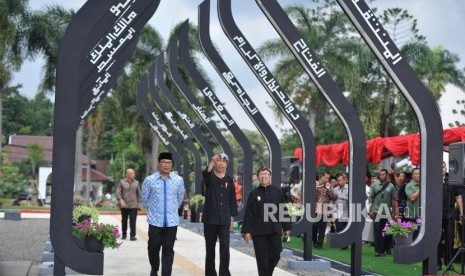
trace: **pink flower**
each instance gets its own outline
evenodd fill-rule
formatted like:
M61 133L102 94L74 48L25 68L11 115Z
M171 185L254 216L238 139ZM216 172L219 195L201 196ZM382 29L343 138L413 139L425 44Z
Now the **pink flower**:
M115 226L113 233L114 236L117 237L119 236L119 229L116 227Z
M91 224L90 220L85 220L85 222L86 226L90 226Z
M76 227L79 228L83 227L82 226L82 224L78 222L77 224L76 222Z
M99 225L97 224L95 224L94 229L97 230L99 229Z
M106 227L103 227L102 230L103 232L107 232L107 231Z
M84 233L87 233L88 231L89 230L85 227L84 227L80 230Z

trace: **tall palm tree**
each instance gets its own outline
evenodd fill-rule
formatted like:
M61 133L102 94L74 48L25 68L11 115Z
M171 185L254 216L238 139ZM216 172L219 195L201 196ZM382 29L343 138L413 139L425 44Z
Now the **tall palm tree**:
M85 196L86 202L89 202L89 198L91 185L91 174L92 152L93 149L98 146L100 138L100 133L102 129L103 115L101 106L97 106L93 113L90 114L85 120L85 127L87 131L87 140L86 151L87 155L86 170L86 192ZM81 187L82 190L82 185L77 184Z
M58 5L49 5L43 10L38 11L28 16L27 21L28 26L26 36L28 50L32 58L34 58L41 53L45 59L45 63L43 67L43 74L39 89L44 92L54 93L56 77L56 65L60 43L65 31L75 14L75 10L68 10Z
M418 129L410 107L360 37L354 36L355 31L346 16L333 7L335 1L325 1L324 4L312 9L308 9L302 6L287 6L285 10L296 26L300 34L318 56L356 109L363 122L367 136L372 137L377 135L386 136L396 135L403 131L414 131ZM464 85L464 72L457 69L458 57L443 48L429 48L417 28L416 20L404 10L395 8L386 10L380 17L382 24L400 47L403 54L425 84L438 99L444 91L444 86L450 82L460 87ZM320 134L330 135L329 141L325 138L325 142L340 141L346 134L337 132L339 121L324 103L313 84L303 72L281 40L268 40L258 50L266 59L279 57L274 71L284 90L289 93L300 110L308 115L309 123L321 143Z
M358 40L349 38L347 34L351 27L348 20L343 13L334 10L334 3L329 3L312 10L298 4L285 7L285 11L293 21L301 36L316 53L324 65L331 73L340 86L342 86L344 91L359 91L361 87L360 76L365 69L371 55L364 55L370 51ZM266 59L279 57L274 72L284 91L288 93L302 113L307 114L310 127L314 133L317 133L316 122L330 115L330 110L325 101L307 75L302 69L281 39L272 39L264 42L258 52ZM365 64L365 66L357 66L353 60L354 54L358 54L359 59L357 62ZM278 117L283 115L277 112Z
M12 72L18 71L26 55L26 42L22 35L25 29L25 18L27 17L28 11L27 0L0 0L0 171L1 169L1 156L3 139L2 124L2 105L3 91L8 88L8 85L11 80Z

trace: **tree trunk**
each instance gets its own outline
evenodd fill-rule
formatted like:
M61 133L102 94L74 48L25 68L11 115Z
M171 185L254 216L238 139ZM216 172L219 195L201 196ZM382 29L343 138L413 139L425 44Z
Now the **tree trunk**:
M156 167L157 161L157 157L159 153L159 148L160 140L158 136L154 133L152 135L152 145L150 161L150 174L156 171L157 169L157 165Z
M92 157L90 141L89 141L86 148L87 161L86 164L86 195L85 197L86 203L91 203L92 201L91 197L90 199L91 180L91 157Z
M3 125L3 115L2 117L3 111L3 85L0 85L0 172L2 171L3 157L2 152L3 134L2 123Z
M392 85L392 81L387 81L386 88L384 95L385 100L383 112L382 117L380 121L380 135L383 137L388 137L393 135L393 133L391 133L392 123L392 114L394 109Z
M82 141L83 143L82 134L82 125L80 125L76 133L76 139L75 160L75 167L74 184L75 182L74 189L75 187L74 192L75 196L79 195L80 197L82 194Z
M314 109L313 109L309 111L309 118L308 120L309 126L313 134L316 135L315 131L316 129L316 117L317 115Z

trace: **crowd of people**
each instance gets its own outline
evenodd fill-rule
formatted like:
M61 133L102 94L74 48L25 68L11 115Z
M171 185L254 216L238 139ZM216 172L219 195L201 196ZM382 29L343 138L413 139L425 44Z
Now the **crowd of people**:
M254 186L248 197L247 202L242 202L242 188L235 178L226 174L229 158L225 153L214 155L202 174L205 200L201 221L204 225L204 233L206 253L205 275L218 275L215 266L215 250L217 239L219 243L219 275L230 275L229 268L230 256L229 252L230 232L240 209L244 208L244 213L241 230L244 240L248 243L253 240L254 248L259 275L271 275L279 260L282 247L283 235L288 238L291 233L291 223L286 220L265 220L265 204L273 204L281 211L288 215L287 211L276 206L283 204L302 203L301 196L302 183L291 185L281 185L282 189L276 188L280 185L272 185L272 180L270 167L261 166L253 177ZM129 219L130 240L136 240L135 225L138 211L142 204L148 209L147 219L149 227L148 255L152 270L150 275L157 275L160 268L160 249L161 253L161 275L171 275L174 253L173 249L179 222L179 208L183 209L185 204L185 191L183 178L171 171L173 167L172 153L164 152L159 155L157 166L158 171L145 178L141 187L135 177L134 170L128 168L126 177L118 183L116 194L122 217L122 240L127 237ZM367 216L362 240L374 246L374 256L381 257L390 254L394 243L390 235L385 235L386 225L393 221L404 221L417 222L420 218L421 205L420 200L420 168L414 168L409 172L397 172L394 165L389 169L382 169L373 175L367 173L365 190ZM333 176L328 172L323 172L316 182L316 205L313 211L318 219L313 225L313 247L322 249L325 237L328 233L341 231L346 227L349 216L349 176L344 171ZM462 189L456 186L448 185L447 166L443 163L442 237L438 247L438 269L450 262L454 251L454 235L457 225L461 228L461 220L463 216ZM338 206L328 212L327 206ZM419 230L414 233L415 238Z
M392 236L385 234L387 224L394 221L418 223L421 219L420 188L420 169L416 167L409 172L397 172L393 164L389 169L382 169L373 175L367 173L365 190L366 194L366 210L368 214L362 236L363 240L374 247L374 257L380 257L391 254L394 243ZM348 174L340 173L333 177L329 172L323 172L316 182L316 213L324 213L318 222L313 224L313 245L317 248L321 248L326 234L340 231L345 228L348 208ZM462 226L463 208L462 195L464 191L461 187L448 185L447 164L443 162L442 184L443 192L442 204L437 207L442 207L442 231L441 239L438 245L438 270L450 262L457 248L453 245L461 244L456 240L463 238L455 235ZM301 203L301 183L288 187L291 202ZM336 212L325 212L321 206L338 206ZM413 231L413 240L418 234L420 229Z

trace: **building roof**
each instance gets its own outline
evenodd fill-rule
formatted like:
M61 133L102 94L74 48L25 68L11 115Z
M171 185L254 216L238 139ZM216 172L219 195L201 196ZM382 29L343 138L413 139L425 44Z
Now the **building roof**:
M45 155L44 160L50 165L52 164L53 150L53 136L39 136L17 135L11 135L9 138L9 144L3 147L3 151L6 153L5 157L6 161L14 164L19 162L28 157L28 146L35 143L41 146L44 150ZM91 177L91 181L111 181L110 177L106 175L109 161L103 160L92 160ZM86 181L86 166L88 158L84 155L82 155L82 181Z
M91 177L90 177L92 182L96 182L111 181L110 177L104 174L103 173L91 168ZM82 168L82 180L83 182L87 181L87 168Z
M53 148L53 136L40 136L18 135L11 135L9 138L9 143L3 148L6 153L6 160L12 163L19 163L23 158L27 158L28 154L27 150L28 146L35 143L42 147L44 150L45 155L44 159L48 164L52 164ZM82 155L82 162L83 166L87 164L87 156ZM92 165L96 164L95 160L92 160Z

